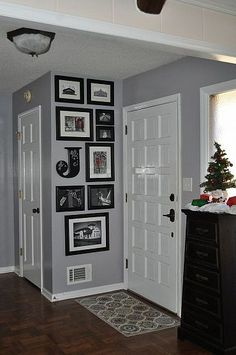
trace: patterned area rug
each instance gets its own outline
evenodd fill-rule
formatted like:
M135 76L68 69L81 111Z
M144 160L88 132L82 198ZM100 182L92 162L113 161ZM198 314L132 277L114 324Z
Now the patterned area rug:
M79 304L83 306L98 317L127 337L145 333L178 326L180 321L144 303L123 291L118 292L114 292L101 295L87 297L76 300Z

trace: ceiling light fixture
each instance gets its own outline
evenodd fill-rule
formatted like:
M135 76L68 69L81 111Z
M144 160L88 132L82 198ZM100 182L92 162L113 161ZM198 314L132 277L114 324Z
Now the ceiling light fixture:
M21 28L13 31L7 32L7 38L12 42L13 42L16 47L20 52L28 54L33 56L37 56L46 53L50 48L52 42L55 36L55 33L32 29L26 28Z
M140 11L141 11L148 14L156 14L156 15L160 14L163 7L166 1L167 0L137 0L137 5Z

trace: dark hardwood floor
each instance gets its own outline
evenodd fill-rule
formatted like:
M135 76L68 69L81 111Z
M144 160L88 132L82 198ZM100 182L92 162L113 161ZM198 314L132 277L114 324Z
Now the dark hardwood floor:
M123 354L152 355L167 355L174 354L197 355L207 355L211 354L187 341L177 341L177 332L174 328L132 337L128 338L122 335L92 314L73 300L51 303L44 298L40 293L38 289L25 280L20 278L14 274L8 274L0 275L0 355L16 355L20 354L31 355L37 355L46 354L50 355L73 354L88 355L95 354L108 355L112 354L119 355Z

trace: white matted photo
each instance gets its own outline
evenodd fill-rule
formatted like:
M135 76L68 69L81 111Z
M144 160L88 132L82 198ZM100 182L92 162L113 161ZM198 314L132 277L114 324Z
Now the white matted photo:
M97 214L91 214L77 215L65 216L65 239L66 255L71 255L83 253L93 252L100 251L109 250L109 217L108 213L99 213Z
M106 143L101 144L97 143L87 143L85 149L86 147L86 181L114 181L114 145Z
M65 76L61 76L57 75L56 77L55 75L55 101L60 102L80 103L80 104L84 103L84 81L82 78L78 78Z
M114 82L110 81L96 80L92 79L88 79L87 82L87 103L89 104L106 105L113 106L114 104Z
M89 109L82 109L66 107L56 107L56 124L57 140L85 140L83 141L93 140L93 110Z

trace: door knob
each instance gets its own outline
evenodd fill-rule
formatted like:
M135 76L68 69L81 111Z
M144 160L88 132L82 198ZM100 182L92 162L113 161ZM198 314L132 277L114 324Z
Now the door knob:
M33 209L32 210L32 211L34 214L37 213L39 214L40 213L40 209L39 208L35 208Z
M166 214L162 215L169 218L171 222L174 222L175 220L175 210L174 209L170 209L170 210L169 214Z

